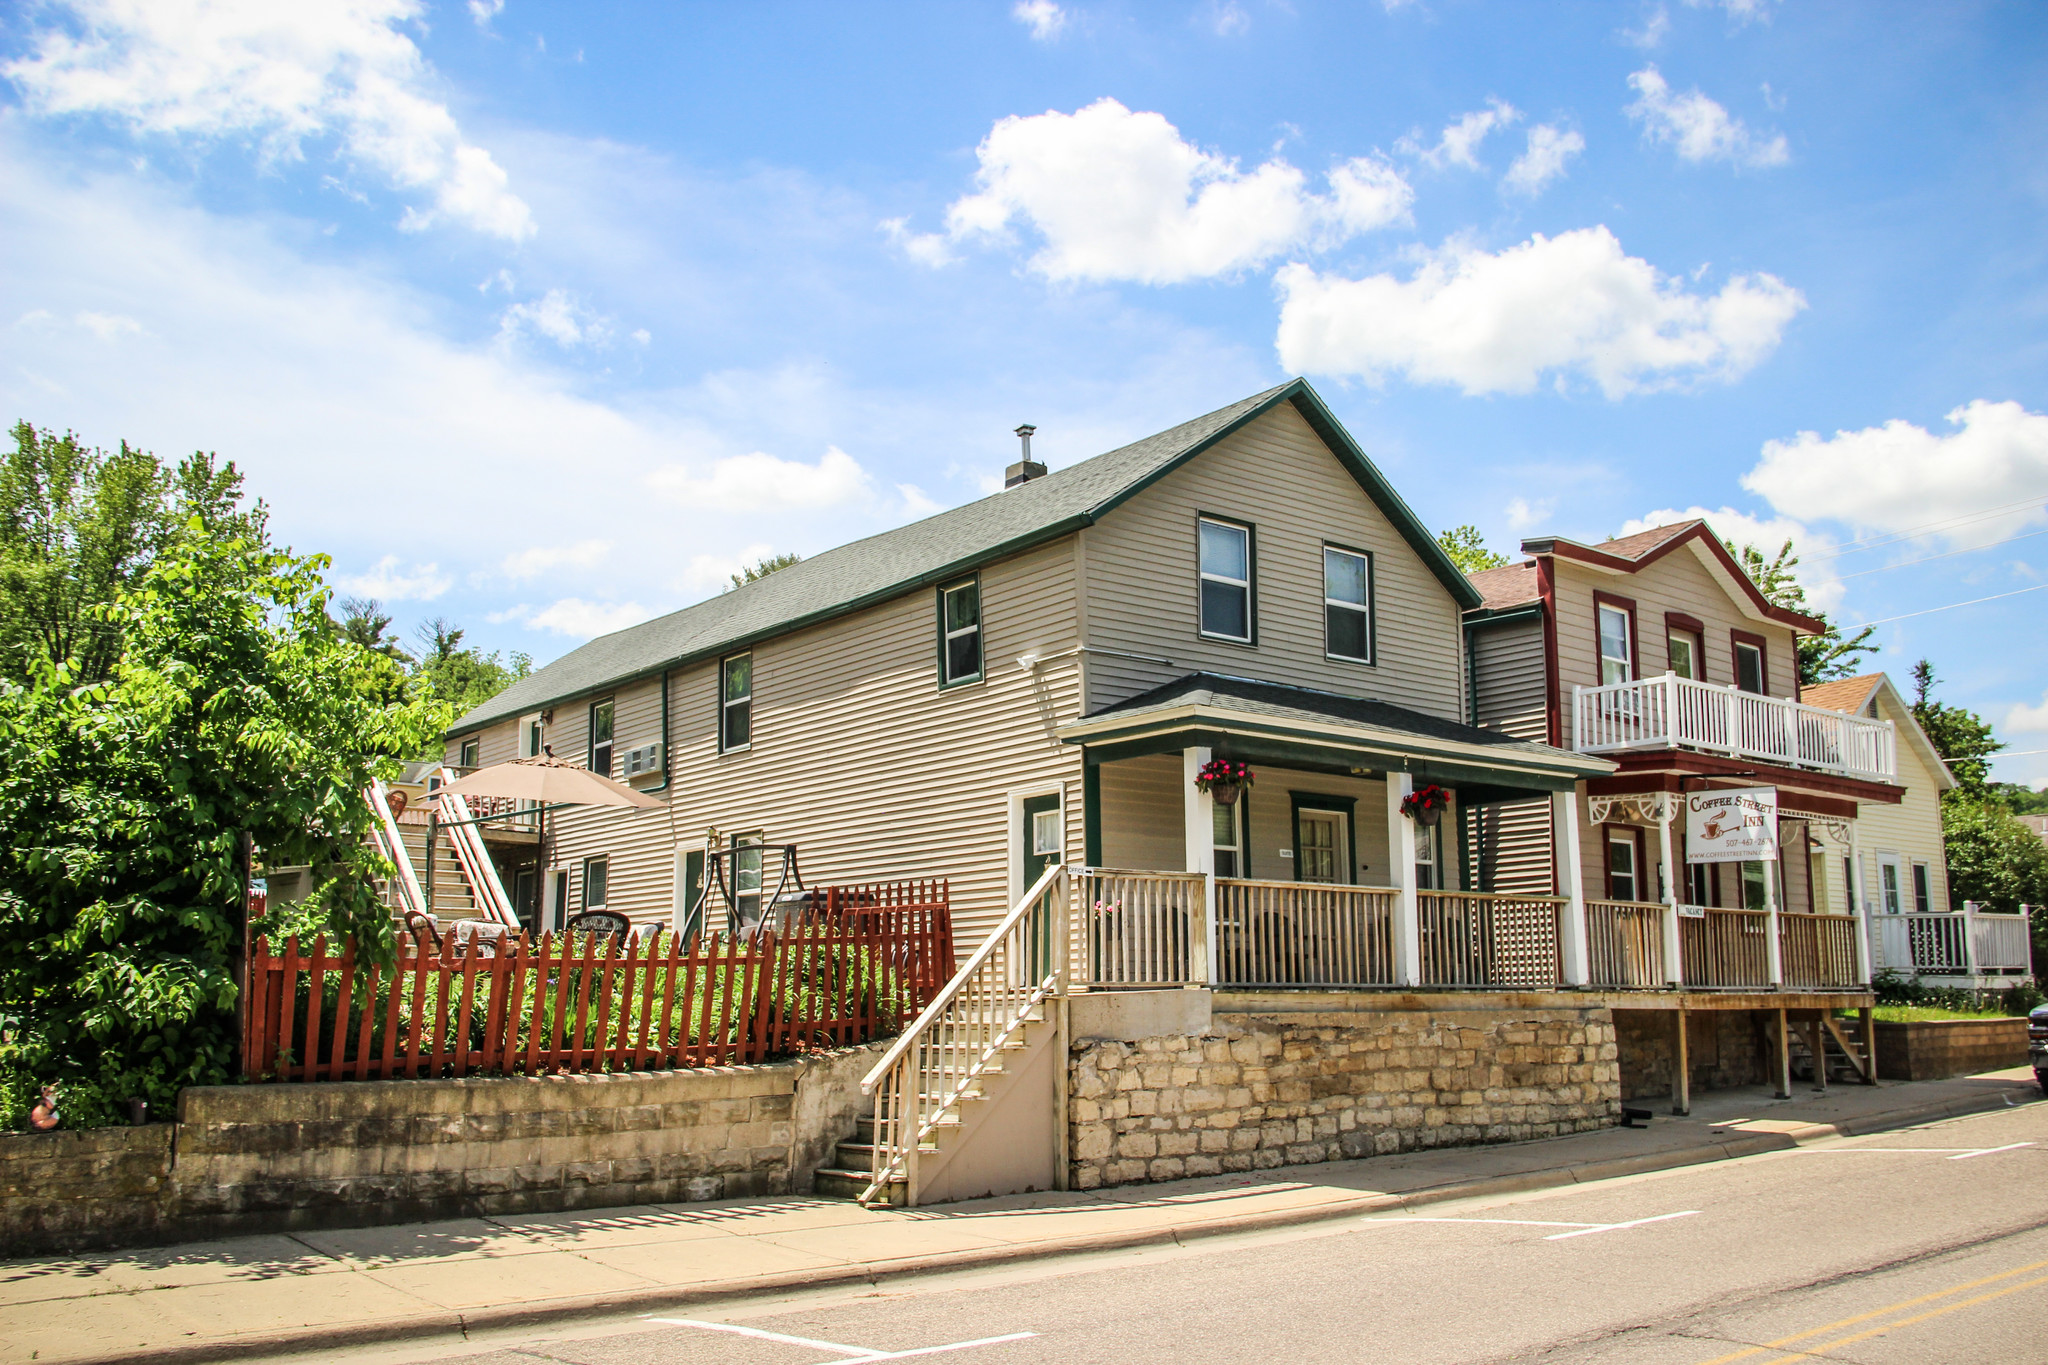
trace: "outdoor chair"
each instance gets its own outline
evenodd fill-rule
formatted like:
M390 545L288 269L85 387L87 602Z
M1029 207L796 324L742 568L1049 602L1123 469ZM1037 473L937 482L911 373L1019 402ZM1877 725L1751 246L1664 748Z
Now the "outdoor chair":
M619 940L626 938L632 931L632 924L623 914L604 910L586 910L570 917L564 925L564 933L588 933Z

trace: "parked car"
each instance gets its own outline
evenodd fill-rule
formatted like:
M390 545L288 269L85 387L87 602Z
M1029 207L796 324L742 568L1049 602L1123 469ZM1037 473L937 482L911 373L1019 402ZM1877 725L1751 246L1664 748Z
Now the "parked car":
M2048 1005L2043 1005L2032 1010L2028 1017L2029 1061L2044 1092L2048 1094Z

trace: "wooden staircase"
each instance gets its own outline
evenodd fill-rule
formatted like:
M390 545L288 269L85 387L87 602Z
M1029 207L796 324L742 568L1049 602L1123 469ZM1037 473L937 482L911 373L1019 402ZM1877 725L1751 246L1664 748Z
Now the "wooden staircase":
M382 887L385 902L399 920L412 913L430 913L441 922L483 921L514 930L520 925L464 798L450 793L439 800L442 823L437 823L427 809L408 809L401 818L391 815L388 791L382 780L374 780L365 794L378 821L370 832L379 851L393 864L395 874ZM432 838L432 896L428 897L428 844ZM454 773L443 767L437 775L444 781L454 781Z

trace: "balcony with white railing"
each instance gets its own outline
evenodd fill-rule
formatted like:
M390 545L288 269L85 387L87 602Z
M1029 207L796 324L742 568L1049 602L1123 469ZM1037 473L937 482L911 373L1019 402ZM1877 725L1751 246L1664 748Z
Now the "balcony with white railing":
M2028 915L1984 911L1967 902L1964 908L1947 912L1878 914L1872 916L1878 968L1906 976L1972 977L2023 976L2031 969Z
M1897 781L1896 736L1893 723L1742 691L1731 685L1704 683L1667 673L1660 677L1594 687L1575 687L1573 702L1573 748L1580 753L1608 754L1685 749L1869 780Z

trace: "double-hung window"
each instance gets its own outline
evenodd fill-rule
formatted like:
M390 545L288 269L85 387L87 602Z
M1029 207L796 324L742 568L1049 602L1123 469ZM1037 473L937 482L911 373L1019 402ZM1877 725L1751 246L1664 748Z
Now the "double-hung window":
M1242 857L1241 818L1245 798L1241 795L1238 802L1227 805L1220 802L1212 802L1212 841L1215 876L1235 878L1246 875L1240 865Z
M1763 645L1742 640L1736 640L1733 646L1736 682L1740 691L1761 695L1766 691L1766 678Z
M583 908L587 910L602 908L607 904L608 890L608 857L601 856L586 859L583 866Z
M941 685L946 686L979 680L983 674L982 626L978 579L971 578L940 589L939 617L941 668Z
M1204 517L1198 520L1200 600L1200 634L1209 638L1249 644L1253 642L1252 545L1250 527Z
M751 740L752 659L750 653L727 657L721 665L720 750L728 752L749 748Z
M613 738L615 708L614 699L605 699L591 704L590 711L588 766L590 771L606 777L612 776Z
M1608 891L1610 900L1622 902L1634 902L1640 900L1639 871L1637 865L1637 845L1632 831L1609 831L1607 843Z
M480 748L480 739L470 738L462 741L459 747L458 767L467 769L478 767Z
M1698 680L1702 678L1699 662L1699 651L1697 637L1689 633L1675 631L1670 634L1668 645L1670 670L1680 678Z
M1602 603L1598 608L1601 684L1606 685L1630 682L1633 676L1632 623L1627 609Z
M1926 914L1932 912L1930 868L1928 863L1916 862L1912 864L1912 877L1914 908L1917 913Z
M1324 546L1326 653L1333 658L1372 664L1371 563L1368 555L1329 546Z

